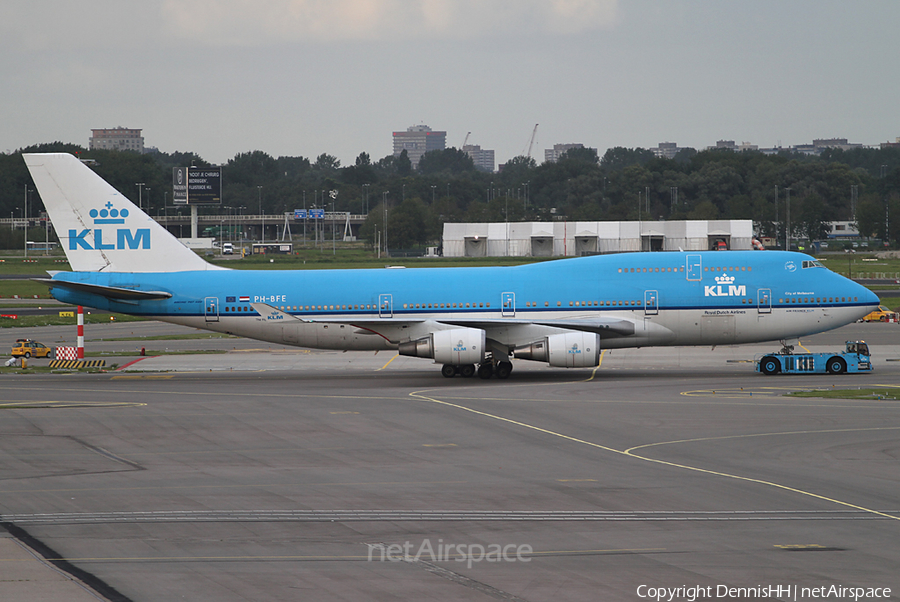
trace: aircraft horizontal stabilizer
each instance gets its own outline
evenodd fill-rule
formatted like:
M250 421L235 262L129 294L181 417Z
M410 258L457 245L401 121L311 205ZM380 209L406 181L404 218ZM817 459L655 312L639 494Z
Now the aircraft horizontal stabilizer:
M172 297L172 294L164 291L145 291L133 289L99 285L63 280L57 280L49 278L32 278L31 280L45 284L52 288L56 287L68 289L77 292L92 294L114 300L129 301L137 301L167 299Z

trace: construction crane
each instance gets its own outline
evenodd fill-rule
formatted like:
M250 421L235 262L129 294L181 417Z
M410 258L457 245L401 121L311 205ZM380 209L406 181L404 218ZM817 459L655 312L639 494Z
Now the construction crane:
M464 140L462 147L464 148L466 145L470 135L471 135L471 132L467 132L467 134Z
M532 149L538 127L539 124L535 124L531 137L528 147L527 155L526 156L530 159L531 157Z

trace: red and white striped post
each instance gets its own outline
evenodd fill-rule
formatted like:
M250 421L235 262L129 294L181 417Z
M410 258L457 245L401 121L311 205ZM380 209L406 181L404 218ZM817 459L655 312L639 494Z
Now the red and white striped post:
M84 359L84 320L83 307L79 305L77 308L77 359Z

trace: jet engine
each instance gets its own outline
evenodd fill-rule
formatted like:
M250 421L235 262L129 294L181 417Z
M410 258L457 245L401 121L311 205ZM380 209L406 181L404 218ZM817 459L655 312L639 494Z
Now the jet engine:
M582 332L571 332L562 334L551 335L539 341L515 349L513 354L516 358L547 362L553 367L593 367L599 365L600 349L600 338L597 334Z
M400 343L398 347L400 355L416 357L433 358L436 363L455 366L471 364L481 364L484 360L486 347L485 342L486 334L484 330L468 328L453 329L437 331L417 340Z

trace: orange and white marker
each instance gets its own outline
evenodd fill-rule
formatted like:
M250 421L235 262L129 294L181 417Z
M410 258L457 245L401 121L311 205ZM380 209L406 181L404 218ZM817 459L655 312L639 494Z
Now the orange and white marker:
M83 306L77 306L77 359L84 359L84 321Z

